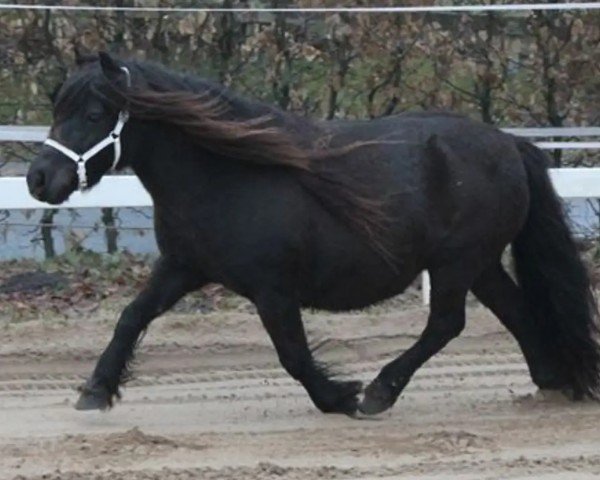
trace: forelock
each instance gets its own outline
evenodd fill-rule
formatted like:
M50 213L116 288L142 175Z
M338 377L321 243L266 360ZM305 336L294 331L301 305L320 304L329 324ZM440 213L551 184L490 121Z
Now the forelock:
M54 101L54 114L56 118L61 117L68 117L76 111L79 106L86 101L92 93L92 86L97 78L97 71L92 64L86 64L78 69L71 75L67 78L59 90Z

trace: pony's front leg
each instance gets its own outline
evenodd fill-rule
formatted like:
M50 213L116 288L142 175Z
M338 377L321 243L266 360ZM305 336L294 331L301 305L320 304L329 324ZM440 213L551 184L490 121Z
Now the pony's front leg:
M304 386L316 407L326 413L340 413L351 415L356 413L358 402L358 395L362 389L361 383L352 381L346 382L333 380L328 377L326 369L315 361L308 346L306 337L302 322L299 302L292 295L273 290L263 292L254 299L261 320L273 342L282 365L290 375Z
M187 293L203 286L206 282L201 273L189 269L166 257L161 257L157 262L146 286L138 295L123 311L118 321L111 341L102 354L90 379L81 388L81 394L76 405L77 410L106 409L112 407L115 398L120 398L119 386L128 376L128 362L132 359L135 346L141 333L149 324L154 319L170 308Z

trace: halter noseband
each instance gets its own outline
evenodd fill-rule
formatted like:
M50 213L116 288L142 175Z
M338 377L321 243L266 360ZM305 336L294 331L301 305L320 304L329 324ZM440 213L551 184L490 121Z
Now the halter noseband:
M80 155L57 141L50 138L45 139L44 144L57 150L72 160L77 164L78 188L83 191L87 188L87 176L86 163L98 153L110 145L114 143L114 156L111 168L116 170L121 154L121 146L120 137L122 129L129 118L129 111L125 108L119 112L117 123L110 133L102 140ZM121 69L125 74L127 79L127 87L131 87L131 77L128 68L123 66Z

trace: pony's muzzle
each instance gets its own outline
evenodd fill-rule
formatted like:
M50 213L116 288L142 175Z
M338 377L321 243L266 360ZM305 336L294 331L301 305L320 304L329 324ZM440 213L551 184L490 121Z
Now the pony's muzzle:
M73 163L67 159L62 159L51 154L39 156L31 165L26 176L27 185L30 193L34 199L52 204L59 204L64 202L77 187L78 183L76 170Z

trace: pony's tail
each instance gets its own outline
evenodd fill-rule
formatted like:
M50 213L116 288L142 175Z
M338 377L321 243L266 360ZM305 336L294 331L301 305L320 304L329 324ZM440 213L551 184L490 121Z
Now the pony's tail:
M571 234L560 202L552 186L547 169L547 159L543 152L528 142L517 140L517 146L522 155L527 173L530 193L530 204L527 220L512 246L516 267L517 278L524 295L528 310L536 325L546 357L557 364L565 376L566 381L576 397L588 396L598 398L600 391L600 347L598 343L598 311L586 268L579 256L574 239Z

